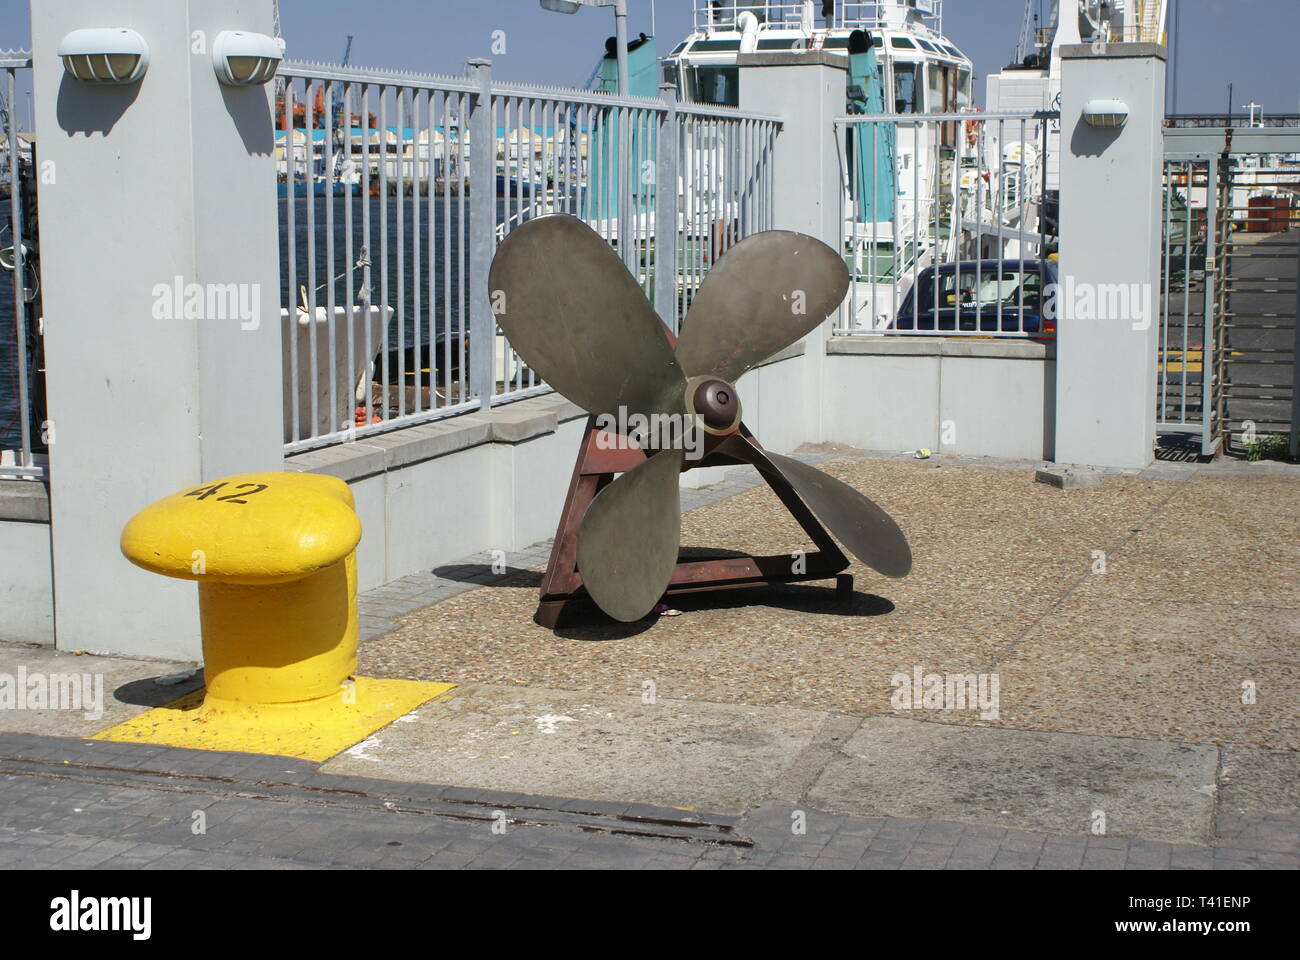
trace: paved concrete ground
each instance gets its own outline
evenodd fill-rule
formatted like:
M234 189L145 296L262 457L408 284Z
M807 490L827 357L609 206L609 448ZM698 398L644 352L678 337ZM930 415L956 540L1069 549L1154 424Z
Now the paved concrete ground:
M1235 818L1222 826L1215 846L1164 843L1109 836L1058 835L926 818L870 817L827 813L775 799L752 807L737 817L631 803L612 803L369 779L324 773L302 760L4 733L0 743L0 868L121 869L344 868L729 869L1258 869L1295 868L1300 854L1294 818Z
M151 678L176 670L176 664L108 660L116 695L96 722L75 711L0 711L9 732L0 733L0 867L302 867L306 866L781 867L1296 868L1300 863L1296 752L966 727L898 718L860 717L786 708L605 697L518 687L464 686L326 763L51 737L17 730L89 729L143 710L159 696ZM0 646L0 672L99 670L101 658ZM206 835L192 832L200 809L206 817Z
M0 643L0 674L19 680L21 670L28 675L49 678L53 675L76 676L90 682L80 686L81 702L74 708L49 709L0 707L0 732L22 732L64 737L86 737L197 690L202 686L202 675L195 665L161 661L149 661L61 652L45 647Z
M1218 772L1224 754L1214 746L1056 733L978 728L889 717L858 717L789 708L661 700L649 705L634 697L613 697L522 687L472 685L455 690L323 765L324 772L616 801L634 801L735 815L774 799L821 810L873 817L933 818L1067 834L1087 834L1099 813L1110 835L1185 843L1213 843L1217 802L1225 796ZM1237 749L1242 782L1271 793L1250 812L1281 813L1294 808L1293 787L1300 769L1295 752Z
M1294 508L1284 504L1298 473L1284 465L1158 464L1136 476L1108 476L1109 491L1033 491L1012 504L980 501L980 490L1032 481L1032 465L944 460L921 477L932 517L900 509L921 561L957 566L921 571L920 594L858 599L859 616L830 615L817 597L685 604L687 615L608 634L542 632L527 619L547 544L514 556L505 578L475 557L364 596L362 670L369 672L397 637L428 677L462 685L319 767L301 761L76 740L195 688L198 679L156 683L185 665L75 655L28 647L0 646L0 672L85 673L104 676L104 710L0 710L0 866L501 866L1198 867L1293 868L1300 865L1300 767L1294 741L1296 637ZM1001 717L889 708L888 670L913 664L1001 674ZM754 480L741 472L712 487L683 492L689 527L704 533L748 514ZM977 563L1014 529L1064 513L1069 528L1017 546L1042 555L990 573ZM1078 551L1106 523L1123 532L1108 559L1120 576L1094 577L1052 551ZM1238 681L1243 672L1259 681L1259 714L1242 709ZM1228 581L1207 603L1186 596L1188 582L1207 583L1216 575ZM916 471L927 467L895 457L870 460L868 470ZM988 592L989 578L1033 583L1014 598ZM917 606L929 594L943 628L908 637L932 612ZM494 647L474 637L485 615L503 635ZM859 698L850 711L818 699L839 689ZM845 450L825 450L807 459L844 459ZM193 832L196 810L207 813L206 833ZM943 659L974 638L961 660Z

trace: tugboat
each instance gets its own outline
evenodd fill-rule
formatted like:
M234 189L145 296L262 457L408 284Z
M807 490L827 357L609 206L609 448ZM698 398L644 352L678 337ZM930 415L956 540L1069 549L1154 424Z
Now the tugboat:
M956 112L972 106L972 63L942 31L943 0L879 0L872 2L829 0L794 2L755 2L743 0L694 0L694 32L671 52L664 62L664 81L677 87L682 100L694 103L739 106L739 77L737 57L745 53L823 51L849 58L851 35L857 30L870 35L886 92L885 109L892 114Z
M962 211L981 222L993 217L992 189L975 189L980 173L1001 165L977 163L978 154L1004 145L976 144L976 126L953 123L893 123L867 119L974 113L972 62L943 31L943 0L810 0L760 3L741 0L694 0L694 32L665 58L664 78L688 102L728 106L741 104L739 59L747 54L817 52L844 57L847 74L845 113L865 118L841 131L846 171L844 249L854 281L848 304L849 325L867 329L887 328L916 271L954 254L961 238L952 232L951 196L960 182L967 207L978 197L982 209ZM1020 157L1030 150L1016 151L1018 178Z

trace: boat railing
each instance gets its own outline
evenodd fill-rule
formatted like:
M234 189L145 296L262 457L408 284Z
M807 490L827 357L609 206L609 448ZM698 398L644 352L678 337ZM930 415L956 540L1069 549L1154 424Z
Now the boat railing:
M796 29L804 25L811 7L812 29L869 30L899 24L903 12L914 10L938 32L942 32L942 16L943 0L918 0L910 6L893 0L835 0L830 15L826 15L823 0L817 0L809 5L804 2L767 2L751 0L694 0L694 23L696 31L735 30L739 16L747 11L758 19L760 29Z

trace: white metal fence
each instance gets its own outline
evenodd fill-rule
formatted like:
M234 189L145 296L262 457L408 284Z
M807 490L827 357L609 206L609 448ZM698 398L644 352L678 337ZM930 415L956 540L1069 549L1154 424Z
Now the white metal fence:
M17 106L18 77L31 68L30 55L24 51L0 51L0 478L40 478L46 461L43 419L44 390L41 379L40 340L37 330L39 315L39 274L36 257L35 224L26 222L35 208L35 188L32 172L34 141L18 132Z
M282 251L286 450L293 452L549 391L513 352L493 319L484 279L498 241L533 216L562 212L582 217L613 245L670 327L676 329L711 261L735 241L771 226L773 175L770 155L780 122L724 108L687 106L664 100L612 97L591 92L494 83L487 61L473 61L465 77L428 76L292 63L280 70L284 93L276 115Z
M1048 190L1052 126L1059 114L969 113L954 119L952 114L848 116L836 120L842 187L843 250L853 281L834 330L839 336L875 333L941 336L982 336L1050 339L1056 335L1051 286L1056 282L1055 264L1047 258L1057 243L1055 200Z

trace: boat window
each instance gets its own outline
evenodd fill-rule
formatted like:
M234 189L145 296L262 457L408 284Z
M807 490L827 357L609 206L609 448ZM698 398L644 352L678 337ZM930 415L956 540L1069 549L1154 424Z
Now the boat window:
M890 38L892 47L900 49L915 49L915 44L909 39L902 37L896 36Z
M883 47L884 40L883 36L877 34L873 36L873 45L876 47Z
M957 96L956 105L958 109L966 108L972 105L971 89L972 83L972 76L970 71L965 69L959 69L957 73Z
M923 39L918 39L917 43L918 42L922 48L932 52L937 52L936 47L931 44Z
M697 41L691 48L693 53L708 52L737 51L740 49L740 40L706 40L702 41Z
M680 43L674 48L671 55L675 55L680 53L686 48L688 41L684 41Z
M962 58L962 54L956 49L950 46L947 46L943 48L946 52L954 57L958 58Z
M679 79L680 77L678 65L673 62L665 62L663 65L663 83L671 85L675 89L680 89Z
M929 63L928 68L929 104L932 112L953 112L956 108L956 73L949 66L938 63Z
M895 112L899 114L923 112L922 101L922 85L917 78L918 64L900 61L895 61L894 66Z
M788 50L793 48L796 42L794 39L760 39L757 46L759 50ZM828 41L827 46L831 45Z
M824 44L824 49L848 49L848 37L833 37L827 39Z
M692 69L690 73L691 83L690 98L693 102L707 104L733 106L739 106L738 86L739 70L734 67L698 67Z

